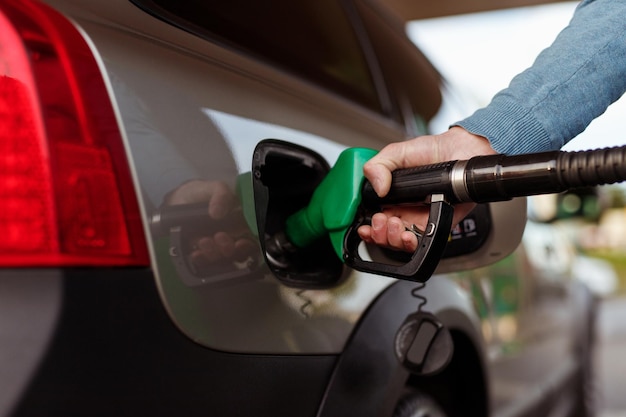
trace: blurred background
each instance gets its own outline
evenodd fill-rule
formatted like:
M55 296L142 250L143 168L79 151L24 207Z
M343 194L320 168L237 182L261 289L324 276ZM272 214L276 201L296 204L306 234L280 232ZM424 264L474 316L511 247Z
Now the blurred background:
M626 351L626 189L623 184L578 191L562 195L534 197L529 202L529 224L524 240L528 248L542 246L542 253L534 254L540 268L552 270L568 268L574 278L585 282L599 299L598 324L598 346L596 358L599 416L604 417L626 416L626 397L622 388L626 380L626 362L620 358ZM515 75L530 66L540 51L549 45L570 19L578 2L560 2L551 4L414 21L408 23L407 30L411 38L439 69L462 106L459 116L470 114L474 109L486 105L494 94L506 86ZM626 144L626 134L621 133L626 125L626 98L623 97L563 149L570 151L581 150ZM447 114L433 130L442 131L455 119L453 114Z

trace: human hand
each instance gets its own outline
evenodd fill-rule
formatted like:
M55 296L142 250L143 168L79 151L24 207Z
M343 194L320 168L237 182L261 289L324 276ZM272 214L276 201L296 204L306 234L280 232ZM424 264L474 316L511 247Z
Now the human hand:
M164 205L180 205L207 202L207 216L216 221L218 225L222 219L225 229L208 233L202 229L186 231L185 235L189 240L186 245L191 249L187 258L198 274L214 272L216 267L222 266L227 267L234 262L245 262L258 252L258 246L250 236L248 227L239 206L239 200L233 191L223 181L192 180L183 184L168 194L164 201Z
M408 141L392 143L384 148L375 156L364 165L364 173L378 195L382 197L388 193L391 185L391 172L398 169L407 168L454 160L465 160L478 155L496 154L486 138L472 134L460 127L454 127L439 135L429 135L418 137ZM414 252L417 247L417 236L406 228L415 224L419 229L424 230L428 217L428 208L424 206L394 206L384 209L382 213L377 213L372 217L371 226L361 226L358 230L360 238L365 242L410 252ZM455 205L453 224L457 224L476 206L471 203Z

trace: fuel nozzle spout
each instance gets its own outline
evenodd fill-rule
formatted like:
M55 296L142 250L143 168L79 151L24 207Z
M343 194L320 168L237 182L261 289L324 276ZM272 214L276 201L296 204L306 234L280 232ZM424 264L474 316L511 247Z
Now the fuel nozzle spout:
M290 256L298 252L298 248L293 244L284 231L280 231L272 235L266 236L265 247L265 254L268 261L275 267L285 269L290 266Z
M313 193L308 205L287 218L284 230L269 237L266 241L266 249L268 260L276 265L284 263L288 257L300 248L305 248L322 237L329 236L338 258L343 259L345 233L354 221L361 201L361 193L365 179L363 175L363 166L365 162L375 155L376 151L365 148L349 148L341 153L335 164Z

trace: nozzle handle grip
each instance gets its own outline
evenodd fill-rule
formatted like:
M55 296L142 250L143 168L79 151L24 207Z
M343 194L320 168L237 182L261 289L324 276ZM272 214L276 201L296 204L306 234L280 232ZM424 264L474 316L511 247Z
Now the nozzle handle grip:
M444 194L449 202L454 203L458 202L453 190L452 173L458 161L449 161L440 163L392 171L392 178L390 190L385 197L379 198L372 185L369 181L365 181L362 191L362 206L368 210L375 210L386 205L418 204L428 201L433 194Z
M387 205L394 205L427 203L432 194L443 194L450 203L474 202L479 203L509 200L514 197L560 192L567 188L563 182L558 167L559 157L568 153L555 151L542 153L507 156L502 154L479 156L463 161L451 161L412 168L395 170L392 174L391 186L387 195L382 198L378 197L370 182L365 182L362 193L364 207L369 210L375 210Z

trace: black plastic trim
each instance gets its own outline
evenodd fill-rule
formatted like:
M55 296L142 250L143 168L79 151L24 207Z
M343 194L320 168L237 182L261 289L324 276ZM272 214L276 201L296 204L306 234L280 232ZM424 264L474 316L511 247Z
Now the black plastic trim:
M317 417L340 417L349 416L370 417L391 416L396 406L408 389L420 384L427 389L430 384L436 382L443 385L450 393L459 393L455 399L447 398L452 403L456 402L459 408L471 404L473 411L487 410L487 402L484 371L485 362L476 349L479 344L478 336L469 319L457 310L449 309L437 312L436 316L452 331L454 339L466 341L461 352L456 349L451 364L454 368L450 371L447 367L441 373L425 377L414 377L401 363L395 355L394 346L397 332L407 316L416 311L418 301L411 293L417 284L407 281L398 281L384 292L372 305L358 326L337 363ZM472 372L467 372L461 377L455 373L464 363L469 358ZM464 385L471 380L471 388ZM440 395L430 390L428 394Z
M320 182L324 179L330 168L325 159L315 152L307 148L287 142L273 139L267 139L260 142L255 149L252 165L255 208L259 237L266 263L276 278L288 286L308 288L327 288L337 285L346 275L346 268L335 252L328 236L322 238L305 248L300 248L292 253L286 253L283 261L278 263L269 258L276 254L268 254L272 239L279 233L284 231L287 218L307 205Z
M336 356L293 356L243 355L220 352L203 347L186 337L173 325L161 303L152 274L147 270L64 270L63 307L54 337L42 362L13 415L17 417L74 416L110 417L137 416L278 416L309 417L314 415L336 360Z

